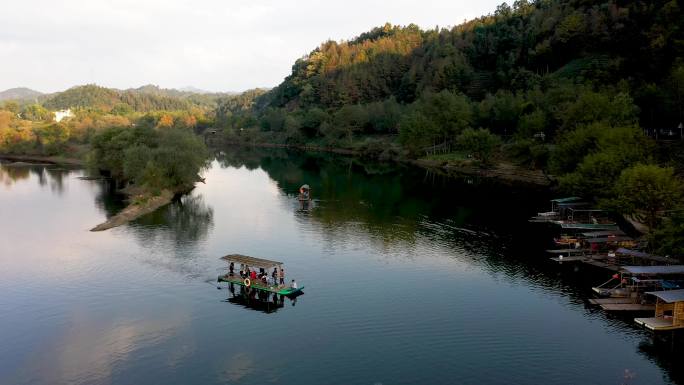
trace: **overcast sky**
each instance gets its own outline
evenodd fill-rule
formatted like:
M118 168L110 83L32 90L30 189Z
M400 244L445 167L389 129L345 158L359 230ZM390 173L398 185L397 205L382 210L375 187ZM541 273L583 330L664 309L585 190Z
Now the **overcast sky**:
M256 87L273 87L289 74L294 61L328 39L338 40L349 39L386 22L403 25L414 23L424 28L454 26L465 20L492 12L504 0L401 0L385 1L363 0L318 1L312 0L43 0L20 0L4 2L0 16L0 89L24 86L44 92L54 92L80 84L93 83L109 87L128 88L152 83L168 89L191 86L214 91L239 91Z

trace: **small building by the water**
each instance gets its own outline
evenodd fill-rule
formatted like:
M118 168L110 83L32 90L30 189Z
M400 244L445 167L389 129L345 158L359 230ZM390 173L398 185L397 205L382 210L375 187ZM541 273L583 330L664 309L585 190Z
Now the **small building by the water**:
M645 318L635 318L636 323L654 331L659 331L672 330L684 328L684 288L677 290L671 290L648 292L646 294L655 296L657 300L656 304L655 317Z

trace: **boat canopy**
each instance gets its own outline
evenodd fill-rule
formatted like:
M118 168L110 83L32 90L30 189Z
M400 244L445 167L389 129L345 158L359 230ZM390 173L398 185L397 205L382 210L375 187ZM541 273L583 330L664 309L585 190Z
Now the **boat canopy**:
M577 197L565 197L567 198L562 198L552 199L551 202L558 203L567 203L579 201L583 198Z
M590 209L578 208L574 208L570 207L568 210L572 211L574 213L590 213L605 212L605 210L599 209Z
M593 229L612 230L610 231L619 229L618 225L612 224L605 224L583 223L560 223L563 229L580 229L589 230Z
M613 236L611 237L603 237L591 238L584 240L586 242L590 244L599 243L620 242L626 241L630 241L634 240L630 237L624 236Z
M646 258L651 257L651 255L647 253L629 249L623 248L619 248L616 250L616 254L617 253L630 256L642 258Z
M610 231L601 231L589 232L581 233L582 236L588 238L606 237L615 236L624 236L625 234L623 231L619 230L614 230Z
M684 265L657 265L655 266L622 266L621 268L626 272L634 274L684 274Z
M668 303L679 302L684 301L684 289L680 289L676 290L670 290L650 292L645 293L655 296L660 299Z
M252 267L256 267L268 269L284 264L281 262L275 261L258 258L238 254L231 254L220 258L231 262L242 263Z

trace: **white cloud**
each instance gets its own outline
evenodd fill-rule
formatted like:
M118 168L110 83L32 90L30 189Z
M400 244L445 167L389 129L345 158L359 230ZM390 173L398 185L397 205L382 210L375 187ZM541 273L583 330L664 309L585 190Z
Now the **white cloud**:
M440 0L408 1L351 0L334 2L311 0L143 0L106 1L102 0L24 0L5 3L0 18L0 89L23 86L43 91L55 91L86 83L95 83L110 87L125 88L151 83L166 87L179 87L191 85L210 90L242 90L259 86L275 86L289 73L293 62L327 39L349 39L376 26L389 22L402 25L415 23L424 28L455 25L466 19L492 12L501 0L476 2Z

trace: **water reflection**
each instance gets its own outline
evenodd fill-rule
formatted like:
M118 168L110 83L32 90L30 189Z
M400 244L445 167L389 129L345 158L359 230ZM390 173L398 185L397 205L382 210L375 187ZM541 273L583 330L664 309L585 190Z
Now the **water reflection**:
M13 163L0 163L0 184L4 184L6 187L10 187L14 184L19 182L28 180L32 174L38 183L41 187L49 186L51 191L59 195L63 194L65 189L65 180L75 169L70 169L60 168L54 165L34 165L29 163L19 162Z
M149 242L149 235L161 236L171 241L174 246L185 246L192 243L204 240L212 228L214 213L212 208L206 204L202 195L192 195L185 195L164 208L142 217L136 221L134 228L140 230L135 233L143 244ZM154 228L154 235L145 230L149 228Z
M207 259L203 248L205 240L213 227L214 215L213 209L205 203L203 196L191 194L180 197L171 204L140 218L126 226L123 230L132 236L140 246L150 252L138 257L140 261L155 268L162 268L192 279L204 277L211 264Z
M29 178L31 172L37 172L39 171L42 176L43 167L29 167L23 164L17 165L10 163L0 163L0 183L4 184L7 188L18 182Z
M60 195L64 193L65 185L64 181L66 177L70 174L70 170L61 168L57 168L47 167L44 172L48 175L50 190Z
M105 214L106 218L110 218L126 207L126 196L118 192L116 188L116 183L105 177L104 179L97 180L101 187L98 193L95 197L95 205Z
M277 311L285 306L286 300L294 306L297 300L296 297L287 297L274 293L270 293L259 290L251 290L240 285L236 292L235 285L231 283L228 286L229 297L224 301L232 304L239 305L247 309L263 312L269 314Z
M643 340L639 345L639 352L655 362L668 373L669 378L675 383L680 384L684 384L684 368L681 364L681 357L684 357L684 334L675 332L671 332L651 335Z
M619 332L644 336L649 334L635 328L631 317L613 317L586 305L586 299L592 297L591 285L604 279L606 272L572 264L561 266L550 263L543 250L550 245L543 240L551 240L554 234L550 230L531 225L523 220L549 198L546 192L525 188L513 188L474 178L455 179L408 167L399 167L323 154L296 154L283 150L227 149L216 156L222 167L262 168L273 179L292 205L295 217L304 230L320 233L332 252L336 248L358 245L363 248L384 250L383 256L395 259L418 257L431 264L424 256L415 254L433 245L458 251L451 257L462 260L467 266L480 266L496 280L504 279L512 283L527 281L531 290L567 297L568 305L583 312L586 317L602 319ZM638 352L652 357L655 351L661 364L678 377L673 359L677 354L662 354L662 347L642 344ZM306 210L299 206L296 197L298 189L304 182L310 185L315 204L314 209Z
M4 269L0 269L0 284L11 311L0 313L0 339L8 342L0 347L0 383L234 383L356 383L363 377L370 383L440 383L442 378L458 378L464 383L612 383L619 379L636 383L664 383L663 373L680 382L679 351L652 340L646 332L634 328L629 319L611 317L583 305L594 279L591 272L552 264L544 256L538 228L527 226L526 219L546 197L541 192L503 188L485 181L457 181L420 170L317 154L294 154L283 151L226 151L218 156L222 169L216 166L207 172L207 183L173 204L130 224L103 233L89 233L83 223L90 225L124 206L104 183L63 178L63 193L47 187L54 176L47 172L30 171L35 189L27 200L23 182L13 196L27 219L17 225L13 219L4 223L8 236L36 246L13 246L10 253L0 253ZM228 252L240 252L269 257L283 256L293 276L311 288L304 302L237 289L217 291L202 281L226 269L218 257ZM314 206L301 211L296 192L303 183L311 184ZM261 346L270 353L265 366ZM490 363L496 361L499 370L491 372ZM0 180L12 179L4 171Z

